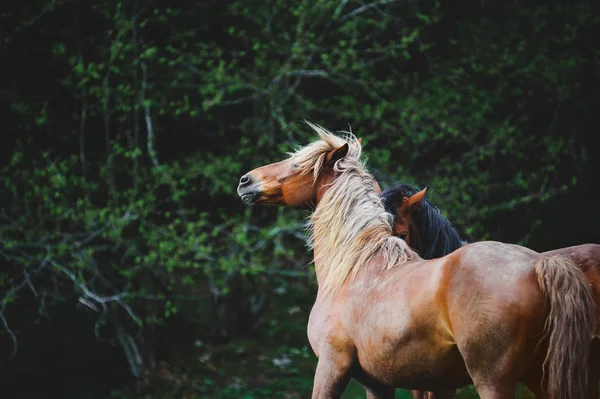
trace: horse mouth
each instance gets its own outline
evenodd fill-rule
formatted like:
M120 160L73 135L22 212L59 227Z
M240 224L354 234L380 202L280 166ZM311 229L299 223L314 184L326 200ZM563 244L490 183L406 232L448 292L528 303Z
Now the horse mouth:
M252 205L257 202L256 201L259 195L259 193L255 192L249 192L240 195L241 200L247 205Z

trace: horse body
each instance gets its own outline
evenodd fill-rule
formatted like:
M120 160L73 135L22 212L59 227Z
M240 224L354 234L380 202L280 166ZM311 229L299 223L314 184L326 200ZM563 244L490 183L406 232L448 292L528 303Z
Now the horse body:
M595 315L589 287L584 275L573 262L559 257L546 257L524 247L496 242L473 243L441 259L423 260L401 239L392 235L392 216L386 212L376 191L376 183L360 161L360 144L352 135L344 140L318 127L312 126L322 139L301 149L287 160L258 168L241 177L237 192L244 202L286 205L291 208L315 204L310 225L318 287L317 299L309 317L308 334L311 345L318 358L312 398L339 398L350 378L354 377L367 388L368 398L393 398L394 387L430 389L456 388L473 382L482 399L514 398L517 383L540 354L547 360L548 390L554 399L584 396L587 358Z
M357 366L351 375L361 382L361 375L366 375L380 385L418 389L454 389L473 383L465 361L475 374L498 373L510 378L523 372L533 359L533 352L515 369L515 363L505 368L501 361L506 354L502 349L521 350L528 345L535 345L542 334L545 319L538 309L544 306L544 296L537 284L534 265L540 258L538 254L525 248L498 243L483 242L467 246L443 259L428 262L416 261L382 272L376 259L357 274L332 301L319 295L311 313L308 330L309 341L317 356L330 344L356 358ZM496 346L482 346L481 342L496 342ZM481 267L481 257L485 257L487 266ZM356 298L363 298L357 304Z
M375 257L370 267L363 268L332 302L326 298L318 298L311 313L307 335L315 352L319 356L322 333L331 340L340 340L342 336L356 356L358 366L352 374L360 380L361 374L380 384L390 386L447 386L456 387L471 383L461 355L456 349L454 337L449 327L448 312L445 301L440 300L444 273L447 262L433 262L421 267L422 262L416 262L382 272ZM359 303L355 298L363 298Z
M408 244L426 259L443 257L466 244L460 237L449 221L441 215L438 209L429 202L425 197L426 188L420 191L407 184L399 184L385 190L381 195L387 211L395 217L393 230L396 235L405 237ZM545 252L541 255L548 256L559 256L571 259L580 270L584 273L591 288L592 295L596 304L596 318L597 322L594 334L596 338L592 340L590 359L590 382L586 398L598 399L598 385L600 378L600 244L584 244ZM544 396L541 384L543 377L542 372L535 366L525 374L523 380L538 397ZM415 399L429 399L454 398L454 392L427 392L412 391ZM538 355L537 363L543 362L543 357Z

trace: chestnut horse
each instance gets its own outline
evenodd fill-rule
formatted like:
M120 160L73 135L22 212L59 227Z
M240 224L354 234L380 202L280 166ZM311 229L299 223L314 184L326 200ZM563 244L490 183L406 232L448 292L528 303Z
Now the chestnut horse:
M435 391L453 389L472 383L482 399L514 398L517 382L529 373L548 373L544 394L556 399L585 397L589 345L595 325L595 305L585 276L572 261L558 256L548 257L524 247L496 242L482 242L466 245L441 259L424 260L401 239L392 234L393 216L386 212L375 188L376 183L361 159L361 146L355 136L348 132L345 139L311 124L320 139L295 152L283 161L257 168L242 176L237 191L246 204L268 204L292 207L315 206L309 224L318 287L317 296L309 318L307 331L310 344L318 359L312 394L313 399L340 398L350 378L354 378L366 388L368 398L394 398L394 387Z
M466 244L452 225L426 197L427 187L420 191L408 184L402 183L386 189L381 195L386 210L394 216L394 234L404 238L409 246L418 252L423 258L428 259L443 257ZM600 244L582 244L541 253L548 256L559 255L571 258L587 276L597 307L597 322L600 322ZM588 398L598 399L598 385L600 381L600 338L595 338L592 342L592 350L590 360L590 378ZM443 392L427 393L413 390L413 398L418 399L423 398L438 399L455 397L454 392ZM527 384L532 392L538 392L541 381L528 381ZM600 335L600 324L595 330Z

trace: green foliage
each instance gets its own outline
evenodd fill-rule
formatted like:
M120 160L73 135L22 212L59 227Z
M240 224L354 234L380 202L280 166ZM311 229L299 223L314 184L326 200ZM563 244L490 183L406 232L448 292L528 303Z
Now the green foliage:
M287 322L265 313L272 302L279 303L296 284L302 286L301 296L312 297L308 251L304 245L301 211L245 208L234 192L240 175L251 168L282 158L285 152L314 138L301 120L309 119L333 130L350 128L363 140L369 163L383 187L399 181L430 186L430 197L470 241L494 237L497 225L514 214L513 223L531 209L576 187L594 158L583 134L587 121L596 121L592 105L599 101L597 60L600 53L587 38L597 36L600 20L589 4L472 3L467 17L455 3L328 1L222 1L162 3L123 0L89 2L39 1L0 15L4 22L1 52L8 68L0 92L0 107L7 112L6 131L13 134L3 142L0 164L0 261L5 265L0 271L2 331L0 339L18 349L18 339L59 306L80 304L81 315L94 314L89 328L121 346L136 377L157 366L150 338L158 327L173 325L178 317L201 322L203 339L217 341L246 336L267 324L269 339L286 341L297 328L304 338L304 319ZM285 391L287 383L253 391L225 390L222 397L262 397ZM526 244L540 220L525 225L513 238ZM298 378L299 392L307 393L310 383L298 376L312 371L302 368L290 373ZM275 349L301 358L297 346Z

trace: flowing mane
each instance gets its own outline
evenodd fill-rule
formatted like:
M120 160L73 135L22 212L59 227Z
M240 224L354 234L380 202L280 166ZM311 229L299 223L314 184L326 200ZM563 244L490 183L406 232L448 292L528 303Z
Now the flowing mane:
M443 216L437 207L434 206L427 198L423 198L420 208L412 213L413 217L413 221L419 233L419 255L425 259L430 259L442 257L452 252L466 244L461 238L448 219ZM393 215L397 215L398 205L404 197L408 198L420 191L409 184L403 183L390 187L380 194L386 211Z
M321 139L291 154L294 163L301 169L302 173L312 173L316 181L323 164L326 153L348 143L349 147L347 155L335 163L334 168L337 176L317 206L308 223L312 246L315 251L315 266L319 261L320 267L326 268L326 278L320 285L325 296L334 296L348 277L352 277L376 255L382 255L382 269L387 270L400 263L419 258L418 254L411 249L402 238L392 236L393 217L386 211L380 198L375 189L375 181L360 158L361 154L361 144L351 132L344 132L346 137L341 138L316 125L308 123Z

